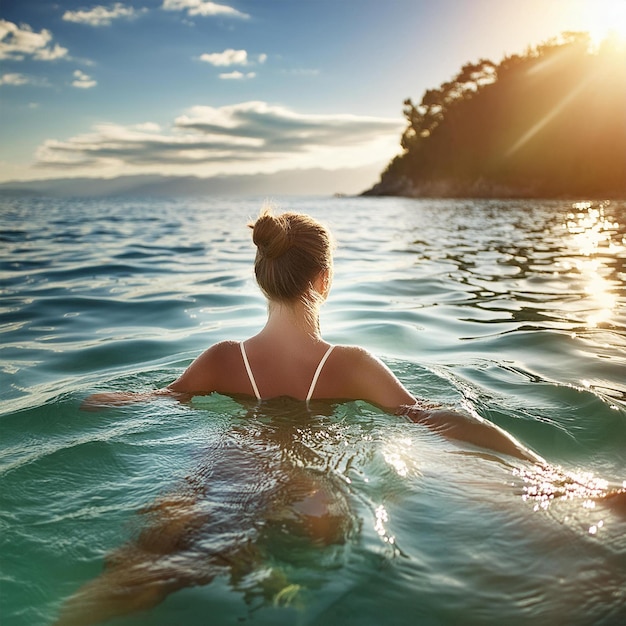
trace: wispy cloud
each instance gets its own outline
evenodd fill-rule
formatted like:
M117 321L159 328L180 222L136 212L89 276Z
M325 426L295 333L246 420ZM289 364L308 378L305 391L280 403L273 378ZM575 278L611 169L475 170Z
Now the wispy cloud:
M27 24L18 25L0 18L0 60L23 60L27 58L44 61L50 61L62 58L67 56L68 50L58 44L52 45L52 34L46 28L37 33Z
M234 71L232 72L219 74L219 79L232 80L237 80L252 79L256 77L256 72L251 72L243 73L239 71Z
M82 10L67 10L63 15L62 20L71 22L85 24L96 27L111 25L113 20L122 19L133 19L137 17L142 13L148 12L146 8L137 10L132 7L126 6L118 2L109 7L103 6L96 6L90 9Z
M75 70L73 74L74 78L71 86L82 89L89 89L94 87L97 85L97 81L96 81L90 76L80 70Z
M261 141L266 151L305 150L318 145L337 146L363 143L370 140L378 133L384 133L397 128L398 122L390 119L341 114L327 115L299 114L283 106L273 106L261 101L254 101L217 108L204 106L193 106L186 114L177 118L174 123L178 128L191 129L204 134L218 134L222 136L252 138Z
M219 53L204 53L198 58L202 61L215 66L221 67L235 65L242 65L244 66L248 64L248 56L246 50L241 50L227 49Z
M9 86L18 86L29 85L37 87L50 87L50 84L46 78L29 76L19 73L4 73L0 78L0 86L4 85Z
M215 3L207 0L164 0L162 7L164 10L177 11L186 11L189 16L200 16L207 17L216 16L246 19L251 17L247 14L239 11L229 6Z
M0 85L5 85L18 86L30 83L29 78L19 73L7 73L0 76Z
M86 165L97 164L105 166L114 162L137 166L162 165L205 163L218 160L232 160L237 150L245 147L248 150L254 147L250 142L239 138L225 138L209 137L194 133L163 133L158 125L151 123L146 123L130 126L125 126L114 124L100 124L95 126L92 132L76 136L66 141L48 140L37 150L38 163L50 166L72 166L81 167Z
M70 167L81 174L112 175L120 173L166 173L193 174L206 176L221 173L248 173L310 167L354 167L385 160L397 152L397 138L403 127L401 120L350 115L314 115L297 113L287 108L256 101L221 107L195 106L173 121L171 128L164 130L152 123L130 126L103 124L95 126L92 132L75 136L63 141L50 138L39 147L36 155L39 166L66 169Z
M267 55L263 53L258 55L256 61L250 61L246 50L227 49L222 52L210 53L204 53L199 58L200 61L208 63L216 67L245 66L263 64L267 59ZM256 78L256 73L251 71L246 73L237 70L219 74L219 78L225 80L244 80Z

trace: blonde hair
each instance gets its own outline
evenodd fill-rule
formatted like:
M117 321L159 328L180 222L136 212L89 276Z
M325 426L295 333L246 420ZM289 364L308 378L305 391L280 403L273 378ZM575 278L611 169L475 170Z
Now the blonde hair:
M268 299L279 302L294 302L300 300L309 305L319 304L321 297L313 288L313 282L323 270L332 270L332 238L327 228L308 215L289 212L274 216L271 207L264 207L256 221L248 225L253 231L253 241L257 247L255 263L255 274L259 286Z

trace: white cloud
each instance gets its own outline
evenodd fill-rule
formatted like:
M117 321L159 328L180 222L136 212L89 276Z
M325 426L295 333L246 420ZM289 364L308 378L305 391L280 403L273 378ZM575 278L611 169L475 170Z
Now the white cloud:
M264 64L266 62L267 58L267 54L263 53L258 55L258 61L260 64Z
M0 19L0 60L24 60L27 56L37 60L49 61L59 59L67 56L68 50L57 44L51 47L52 37L51 32L43 28L38 34L29 25L23 24L19 26L9 21Z
M170 128L164 129L153 123L125 126L113 124L99 124L89 133L78 135L65 140L49 139L38 148L36 155L39 167L53 171L57 167L65 176L69 167L75 175L115 176L121 174L153 173L206 176L233 173L246 174L275 172L285 169L321 167L327 169L362 166L387 161L398 152L398 140L404 126L403 120L349 115L319 115L298 113L284 107L257 101L220 107L194 106L174 120Z
M97 81L93 80L91 77L80 70L75 70L73 74L74 78L71 86L82 89L87 89L95 87L97 85Z
M249 72L245 74L239 71L234 71L229 73L223 73L219 74L219 79L232 80L238 80L251 79L256 77L256 73L252 72Z
M54 60L65 57L68 51L66 48L64 48L58 44L55 44L53 48L46 48L42 49L35 54L35 59L47 61Z
M388 131L392 128L397 129L398 120L343 114L326 115L297 113L285 107L270 104L260 101L252 101L218 108L203 106L191 107L186 114L176 119L175 123L177 127L209 133L217 132L222 135L255 137L263 140L265 144L283 147L288 145L292 148L318 144L343 145L347 142L359 143L365 138L371 138L371 133Z
M200 56L201 61L220 67L235 65L242 65L244 66L248 64L247 50L241 50L227 49L220 53L205 53Z
M30 82L28 78L22 74L18 73L7 73L0 76L0 85L5 85L18 86L26 84Z
M127 7L118 2L110 7L100 6L96 6L87 10L67 10L61 18L66 21L85 24L96 27L103 26L109 26L113 20L122 18L127 19L131 19L136 18L139 14L148 11L144 9L137 11L132 7Z
M189 16L202 16L206 17L215 16L230 17L246 19L250 16L229 6L215 3L207 0L164 0L162 7L164 10L177 11L186 11Z
M15 86L29 85L37 87L50 87L50 84L46 78L29 76L19 73L4 73L0 78L0 85Z

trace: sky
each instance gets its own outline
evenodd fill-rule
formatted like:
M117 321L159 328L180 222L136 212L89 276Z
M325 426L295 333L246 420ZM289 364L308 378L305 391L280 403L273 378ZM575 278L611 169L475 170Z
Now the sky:
M213 176L227 174L260 174L291 170L381 167L400 151L399 140L405 124L401 108L406 97L418 102L425 91L451 79L465 63L487 58L495 62L570 30L586 30L600 38L609 28L626 29L626 0L218 0L125 0L101 3L97 0L0 0L0 181L145 174ZM363 189L375 181L363 180Z

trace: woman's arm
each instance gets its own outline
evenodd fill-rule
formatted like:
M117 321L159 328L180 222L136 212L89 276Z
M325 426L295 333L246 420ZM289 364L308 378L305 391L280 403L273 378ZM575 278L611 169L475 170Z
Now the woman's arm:
M487 420L443 408L424 407L418 403L411 406L401 406L394 412L398 415L404 415L413 421L424 425L437 433L450 439L462 441L534 463L545 465L545 460L527 448L510 434L495 424Z
M485 419L464 414L416 398L410 394L388 367L364 350L357 349L353 352L355 379L358 383L359 397L383 408L387 411L399 415L403 415L415 422L422 424L441 435L450 439L462 441L535 463L546 464L543 459L527 448L506 431Z
M82 402L81 408L85 410L98 410L106 407L121 406L139 402L145 402L164 397L169 397L181 401L189 400L193 395L207 394L215 390L215 372L219 370L219 360L223 358L224 344L216 344L197 357L179 378L166 387L145 392L108 392L92 394Z
M96 393L89 396L81 403L81 410L96 411L108 407L122 406L135 403L152 401L158 398L169 397L181 401L188 399L187 395L173 390L168 387L145 392L108 392Z

